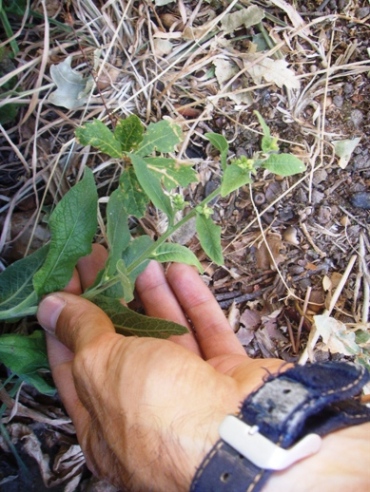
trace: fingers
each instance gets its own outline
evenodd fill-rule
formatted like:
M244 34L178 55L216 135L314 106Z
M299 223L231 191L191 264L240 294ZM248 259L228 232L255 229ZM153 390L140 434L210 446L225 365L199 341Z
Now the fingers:
M146 315L173 321L190 329L189 324L179 303L168 283L162 267L159 263L152 261L145 270L138 278L136 282L136 288L145 309ZM169 339L174 342L200 355L199 347L192 333L179 336L174 336Z
M235 335L216 300L208 288L193 268L183 264L173 263L167 273L167 277L169 284L182 307L194 326L198 343L205 358L208 359L222 355L229 354L236 354L245 355L245 351Z
M75 353L86 345L100 337L107 336L116 336L112 322L104 312L94 304L87 300L68 293L56 293L48 296L42 300L39 306L37 316L39 322L44 329L51 334L55 334L59 341L63 343L71 352Z
M90 419L88 413L80 401L76 391L72 373L72 364L73 354L58 340L53 336L47 334L46 337L47 347L50 365L54 381L58 389L59 395L69 416L70 416L77 430L87 423Z
M102 245L98 244L93 244L91 254L82 258L78 261L77 268L80 278L83 291L93 284L99 271L103 269L108 256L108 251Z

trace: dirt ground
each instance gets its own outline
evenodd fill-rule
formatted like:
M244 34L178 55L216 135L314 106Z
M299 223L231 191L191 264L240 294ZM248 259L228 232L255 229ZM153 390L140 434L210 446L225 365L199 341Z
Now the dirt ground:
M115 160L75 143L74 129L93 118L123 117L135 112L145 124L169 117L182 127L184 138L177 157L191 162L199 174L200 182L180 191L194 205L216 188L220 180L219 155L204 138L205 132L219 132L229 140L230 156L251 156L259 147L262 131L252 110L259 110L279 142L280 150L297 155L306 165L306 172L286 179L260 170L251 185L214 202L214 218L221 227L225 266L218 267L207 260L191 227L180 238L200 259L205 269L204 281L210 286L249 355L256 357L276 357L293 362L305 355L315 359L354 359L369 366L370 342L359 343L355 333L369 333L370 251L370 103L369 2L348 0L296 2L268 1L174 1L162 6L160 1L61 1L20 3L18 12L11 1L5 3L14 41L12 45L4 25L0 32L5 51L0 52L0 253L1 269L48 242L47 217L53 207L79 178L85 165L93 169L102 201L117 185L119 169ZM24 386L16 397L7 385L0 391L2 427L0 469L0 491L53 490L110 491L109 485L93 481L86 470L74 432L56 397L45 397ZM91 85L82 104L68 110L50 96L56 89L49 70L69 57L85 82L90 77ZM222 21L227 14L252 6L265 13L262 22L228 32ZM312 337L315 326L314 316L325 313L334 320L335 330L318 340ZM154 237L163 231L163 216L152 207L141 223ZM28 333L36 328L34 319L0 327L1 334L11 331ZM270 66L284 59L288 73L274 68L258 77L251 67L262 66L268 58ZM349 141L354 145L347 158L339 159L337 141ZM8 445L5 433L9 435L30 475L25 474ZM4 382L9 375L4 366L0 367L0 379Z

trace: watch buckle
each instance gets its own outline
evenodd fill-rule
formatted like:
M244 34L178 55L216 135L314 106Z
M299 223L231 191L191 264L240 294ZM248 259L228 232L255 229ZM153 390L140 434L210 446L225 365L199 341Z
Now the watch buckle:
M223 440L256 466L263 469L278 470L282 470L287 468L296 462L318 452L321 445L321 439L319 435L315 434L309 434L288 449L283 449L261 434L257 426L250 426L238 418L232 415L227 415L219 427L220 438Z

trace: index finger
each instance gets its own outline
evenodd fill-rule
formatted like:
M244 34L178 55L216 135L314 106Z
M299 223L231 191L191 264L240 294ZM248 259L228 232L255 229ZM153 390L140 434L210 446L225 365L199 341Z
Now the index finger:
M203 354L206 359L210 359L219 356L229 354L235 354L246 355L244 349L235 335L219 305L211 292L193 268L179 263L173 263L168 271L167 276L170 285L188 317L192 322L195 329L196 337Z

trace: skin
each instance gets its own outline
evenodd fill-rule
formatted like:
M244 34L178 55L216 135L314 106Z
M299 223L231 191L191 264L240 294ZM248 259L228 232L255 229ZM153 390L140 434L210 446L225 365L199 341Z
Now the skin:
M152 262L136 282L137 293L148 315L172 320L189 327L190 333L167 340L127 337L116 334L109 318L96 306L78 295L92 283L108 256L103 246L94 245L92 254L81 259L66 292L49 295L41 302L38 313L39 322L47 332L47 347L54 380L66 409L72 419L89 467L95 474L126 490L179 492L188 490L195 472L204 457L218 439L218 426L227 414L236 413L242 400L261 384L265 375L282 369L282 361L275 359L254 360L249 358L233 332L212 294L192 268L181 264L173 264L166 273L159 264ZM369 490L370 480L368 471L370 463L370 423L348 428L325 437L320 452L273 476L265 486L264 491L362 491Z

